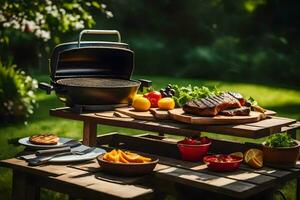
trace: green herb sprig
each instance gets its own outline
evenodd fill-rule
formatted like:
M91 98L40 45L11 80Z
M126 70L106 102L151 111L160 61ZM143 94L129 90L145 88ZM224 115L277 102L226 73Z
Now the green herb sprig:
M218 95L222 93L222 92L215 87L211 89L207 87L203 86L201 87L189 85L186 87L180 87L177 85L172 85L172 86L175 91L175 96L173 96L174 99L177 107L181 107L187 102L192 100L196 100L202 98L203 98L214 95Z
M268 137L265 141L265 145L272 148L277 147L291 147L295 145L294 141L288 134L284 133L278 133L280 134L275 134Z

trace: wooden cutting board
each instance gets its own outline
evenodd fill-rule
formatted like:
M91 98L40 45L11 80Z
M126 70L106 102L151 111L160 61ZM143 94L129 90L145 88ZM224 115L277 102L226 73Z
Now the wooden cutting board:
M152 114L148 111L135 111L135 109L131 107L127 107L125 108L118 108L114 111L116 111L120 113L124 114L131 117L135 119L151 121L155 121L156 120L153 114Z
M161 110L157 108L150 108L150 110L148 111L135 111L135 109L131 107L126 107L128 108L118 108L117 107L116 112L124 114L131 117L135 119L146 120L148 120L153 121L158 119L161 120L166 119L170 119L169 114L167 110Z
M182 122L192 124L208 125L225 124L240 124L247 123L256 122L266 117L267 116L259 112L251 111L249 116L223 116L219 115L212 117L203 117L185 113L182 108L176 108L178 109L170 110L168 111L171 119Z
M170 118L169 114L167 110L162 110L158 108L150 108L150 110L149 110L152 115L155 115L153 116L157 119L165 120L163 119L170 119Z

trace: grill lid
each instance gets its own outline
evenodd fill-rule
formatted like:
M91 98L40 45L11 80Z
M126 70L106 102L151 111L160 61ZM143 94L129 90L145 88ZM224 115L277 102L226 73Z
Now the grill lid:
M79 38L78 42L64 43L56 46L49 61L50 75L53 81L55 81L64 78L91 77L115 78L130 79L134 68L134 53L130 50L128 45L124 43L121 43L121 38L119 32L114 30L84 30L79 34ZM106 35L113 34L118 36L118 42L89 41L81 42L81 38L83 34L97 34Z

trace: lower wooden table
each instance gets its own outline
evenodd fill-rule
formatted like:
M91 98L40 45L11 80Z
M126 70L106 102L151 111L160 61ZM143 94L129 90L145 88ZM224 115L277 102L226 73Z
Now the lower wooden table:
M152 154L159 157L160 161L154 173L148 176L131 178L122 178L108 175L100 171L96 161L74 165L49 165L37 167L30 167L23 161L15 158L1 161L0 165L13 169L13 199L38 199L39 187L44 187L57 191L66 193L73 197L80 197L85 199L162 199L167 194L173 194L179 199L193 199L200 196L204 199L272 199L274 191L287 181L297 179L297 199L300 199L299 163L295 167L287 169L277 169L265 167L259 170L255 170L243 165L240 170L228 173L218 173L209 171L204 163L194 163L181 161L176 142L165 138L164 134L187 136L199 135L201 131L223 134L248 138L259 138L272 134L286 131L294 137L300 125L296 120L278 117L272 117L262 121L240 125L230 125L198 126L170 121L146 121L138 120L128 117L122 118L113 116L114 111L77 114L70 112L68 108L50 109L50 115L67 119L78 120L84 122L83 135L83 144L91 146L100 146L106 148L122 148ZM116 126L156 132L160 135L145 135L137 137L118 134L110 134L97 137L97 124ZM219 140L214 140L210 149L210 153L229 153L237 151L244 151L253 147L260 148L260 145L249 143L242 143Z
M300 172L300 162L295 167L287 169L277 169L266 167L256 170L244 165L238 170L234 172L221 173L209 171L203 162L187 162L181 160L175 141L161 136L144 134L139 136L129 136L116 133L112 133L97 137L95 145L101 147L109 149L113 148L128 149L134 151L147 153L157 157L161 160L152 174L145 176L127 178L109 175L101 171L96 160L81 163L62 165L47 165L35 167L28 166L25 161L16 158L0 161L0 165L6 167L13 169L13 199L39 199L39 188L44 187L56 191L69 194L70 199L80 198L85 199L164 199L166 195L170 194L174 195L177 199L193 199L201 197L201 199L272 199L275 191L288 181L299 178ZM233 151L242 150L246 148L256 147L255 144L244 144L233 142L226 142L214 141L210 152L215 153L221 152L225 153ZM299 193L296 198L299 199Z

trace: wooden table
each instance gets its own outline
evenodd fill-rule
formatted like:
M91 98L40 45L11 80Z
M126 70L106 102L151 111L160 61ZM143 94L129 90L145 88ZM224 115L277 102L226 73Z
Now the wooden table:
M70 112L68 108L50 109L50 115L67 119L83 121L84 125L83 130L83 143L90 146L94 146L96 144L97 124L129 128L174 135L186 136L199 135L201 131L214 133L217 134L223 134L248 138L259 138L267 136L271 134L288 131L295 139L296 135L296 130L300 127L300 123L293 119L278 117L274 116L258 122L239 125L196 125L186 124L169 120L159 121L149 121L137 120L129 117L127 118L118 118L113 115L114 111L101 112L95 113L89 113L77 114Z
M30 167L23 161L15 158L1 161L0 165L13 169L13 199L25 199L38 199L40 186L69 194L71 198L78 197L90 199L161 199L167 194L175 195L179 199L192 199L199 196L203 199L219 198L224 199L272 199L274 191L287 181L297 178L297 199L300 200L299 178L300 163L290 169L276 169L267 167L257 170L252 169L243 164L239 171L224 173L218 173L208 170L205 164L201 162L196 163L186 162L181 160L175 141L166 138L163 134L186 136L199 135L201 130L218 134L224 134L249 138L258 138L279 132L287 131L295 137L300 124L292 119L274 117L259 122L239 125L198 126L170 121L144 121L131 118L119 118L113 117L113 111L107 112L76 114L72 113L67 108L51 109L49 115L70 119L83 121L84 125L83 132L83 143L90 146L99 146L105 148L119 148L146 153L159 157L160 161L154 173L147 176L132 178L122 178L108 175L100 171L96 161L74 165L49 165L37 167ZM250 148L262 148L258 144L218 140L214 140L210 149L210 153L229 153L237 151L244 151ZM152 135L128 136L116 133L104 135L97 137L97 124L116 126L163 133L159 135Z
M103 135L98 137L96 141L96 146L100 146L104 148L114 148L129 149L133 151L142 152L157 157L161 160L152 174L146 176L138 177L125 178L109 175L102 172L95 160L88 162L74 164L60 165L48 165L33 167L28 166L25 161L14 158L0 161L0 165L13 169L13 199L39 199L39 192L41 187L48 188L52 190L69 194L70 199L80 198L85 199L162 199L165 195L170 194L174 195L177 199L193 199L200 196L203 199L272 199L274 191L287 181L298 178L300 174L300 163L293 168L285 169L277 169L266 167L258 170L252 169L243 164L238 171L232 172L221 173L208 170L205 164L201 162L187 162L181 160L175 141L155 135L150 135L146 134L138 136L129 136L116 133ZM213 145L211 149L212 153L236 151L245 148L258 147L249 143L245 144L229 142L220 143L220 141L213 141Z

